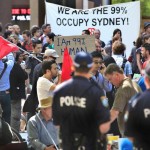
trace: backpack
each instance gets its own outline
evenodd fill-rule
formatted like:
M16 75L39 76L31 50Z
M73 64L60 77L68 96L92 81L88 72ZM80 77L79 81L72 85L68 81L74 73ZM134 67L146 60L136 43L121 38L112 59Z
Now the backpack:
M12 134L9 124L7 123L0 117L0 145L4 145L10 143L11 143L12 139Z

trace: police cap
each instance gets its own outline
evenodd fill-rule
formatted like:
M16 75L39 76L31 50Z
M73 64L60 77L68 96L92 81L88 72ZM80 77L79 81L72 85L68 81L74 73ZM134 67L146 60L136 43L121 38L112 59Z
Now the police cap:
M74 63L75 67L79 68L80 67L84 67L91 68L93 64L92 57L89 53L83 52L78 52L75 57L74 59Z

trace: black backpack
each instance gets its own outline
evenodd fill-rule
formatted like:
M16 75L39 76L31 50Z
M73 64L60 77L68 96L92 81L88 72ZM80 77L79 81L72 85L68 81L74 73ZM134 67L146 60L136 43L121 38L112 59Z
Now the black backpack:
M12 134L11 129L8 123L6 123L0 116L0 145L4 145L10 143L11 143L12 139Z

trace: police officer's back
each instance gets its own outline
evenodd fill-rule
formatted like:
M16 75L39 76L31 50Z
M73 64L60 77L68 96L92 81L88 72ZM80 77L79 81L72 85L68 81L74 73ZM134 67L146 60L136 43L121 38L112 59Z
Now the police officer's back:
M126 122L126 124L125 135L132 138L135 146L136 147L139 149L145 150L149 150L150 148L150 64L148 64L145 70L145 82L147 90L145 92L135 95L129 102L128 110L125 116Z
M101 100L100 100L103 95L103 93L101 94L98 87L90 82L88 78L88 73L90 69L92 66L92 58L90 54L82 52L80 52L75 56L74 63L74 69L75 73L73 78L63 83L59 86L56 89L54 94L53 109L53 114L54 124L60 126L62 137L63 146L63 150L76 150L75 145L75 141L74 136L79 134L85 137L86 137L85 143L86 147L86 150L95 150L97 128L102 133L106 133L109 129L110 124L109 123L110 116L109 115L109 111L102 105Z

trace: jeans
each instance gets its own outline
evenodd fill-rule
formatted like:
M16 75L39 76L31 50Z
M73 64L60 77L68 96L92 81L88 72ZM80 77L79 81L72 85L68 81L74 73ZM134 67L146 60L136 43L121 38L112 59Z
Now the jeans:
M11 110L11 100L9 91L0 91L0 103L3 111L2 116L3 119L9 124L10 124Z
M19 132L20 130L20 126L21 112L21 99L19 100L11 100L11 127L12 127L17 131Z

